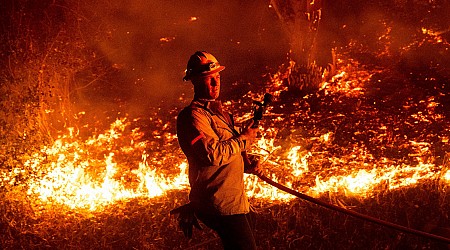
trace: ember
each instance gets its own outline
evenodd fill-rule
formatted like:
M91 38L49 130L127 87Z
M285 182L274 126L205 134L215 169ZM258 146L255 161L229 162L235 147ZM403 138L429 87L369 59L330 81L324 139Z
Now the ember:
M449 60L448 27L440 23L444 15L430 17L428 13L449 10L448 6L438 1L348 1L344 4L325 1L298 2L273 0L268 3L229 3L229 12L238 17L236 23L227 23L223 17L184 3L165 3L150 9L144 1L135 0L129 10L117 3L100 1L61 8L54 0L42 20L38 11L12 7L6 18L13 17L2 47L3 78L0 118L2 147L0 175L0 248L116 249L184 249L192 247L215 249L214 236L209 230L196 231L193 241L183 241L174 221L167 215L171 209L186 202L189 189L187 162L179 147L175 131L176 115L189 101L189 86L176 85L179 96L166 96L166 84L152 85L171 73L178 81L183 70L172 54L186 53L185 49L175 50L176 46L200 42L201 38L187 39L186 32L207 33L210 38L205 44L223 47L231 46L230 51L224 49L224 62L242 60L237 65L227 64L224 82L229 81L232 90L223 96L224 108L234 112L238 126L252 117L252 100L261 100L266 91L276 97L263 116L258 143L249 153L260 158L265 176L296 191L365 214L427 232L441 232L449 227L450 179ZM257 224L257 240L262 249L285 249L386 248L435 249L438 243L402 234L392 237L393 232L313 205L281 191L252 175L245 175L245 182L248 195L260 214ZM80 25L101 13L91 11L91 4L109 10L110 16L121 20L106 24L93 22L88 24L92 39L84 34ZM237 34L230 32L243 23L242 13L259 26L246 27ZM270 26L261 21L267 15L279 22ZM162 96L160 102L141 101L154 95ZM287 60L285 48L276 48L278 43L291 45ZM267 34L274 31L288 34L286 39ZM256 72L252 66L261 69L261 75L253 76L246 72ZM221 26L227 27L214 34L206 31ZM250 58L246 54L257 50L265 52ZM323 37L323 29L340 37ZM73 23L73 27L58 22L65 18ZM268 38L272 42L262 45L254 42ZM127 16L140 16L123 25ZM284 60L282 65L272 62L272 57ZM109 31L92 31L93 27L101 27ZM88 43L96 44L99 50L89 48ZM264 14L252 16L248 9ZM49 21L48 27L34 19ZM363 12L365 6L378 11ZM49 39L40 38L41 33L49 35ZM123 84L131 90L122 92ZM206 7L212 11L216 3ZM417 6L413 11L406 4ZM239 74L249 78L235 78Z
M370 123L371 119L357 120L361 124L344 122L353 119L337 110L330 109L322 113L313 114L303 109L311 96L306 96L302 101L288 109L283 106L288 103L281 103L278 109L270 109L269 117L277 117L266 121L267 130L262 135L257 147L251 153L259 155L267 165L265 168L273 172L273 177L290 186L317 197L325 193L342 193L347 196L352 195L365 197L374 195L381 185L388 190L412 186L423 180L433 180L441 178L448 184L449 171L443 172L443 166L436 165L430 150L432 146L429 142L404 141L400 147L408 151L408 159L402 160L389 158L385 156L376 158L370 150L365 146L367 142L380 143L388 139L387 129L388 123L378 127ZM176 146L176 137L171 133L152 132L156 138L160 138L176 147L168 152L178 152L165 158L175 159L175 167L168 173L161 172L147 160L150 156L145 150L151 142L142 140L143 134L138 128L126 129L132 123L123 118L113 122L108 130L101 134L95 135L82 142L78 137L73 128L69 128L67 134L63 134L50 146L43 147L40 153L36 153L24 164L35 172L35 176L26 183L29 195L36 195L44 202L55 202L66 205L73 209L78 208L97 210L118 200L140 197L150 198L163 195L167 192L188 187L186 171L187 165ZM354 60L340 61L340 65L344 65L330 81L322 84L323 99L330 97L342 99L360 97L365 91L365 85L376 72L370 72L360 67ZM342 151L336 137L337 132L325 131L310 120L306 121L308 117L318 121L326 116L334 126L358 126L353 129L353 139L369 132L371 136L354 144L343 152L334 155L329 152ZM404 114L405 122L411 125L444 121L442 116L429 109L437 105L433 96L418 103L427 110L422 111L411 110L410 114ZM288 200L293 198L262 182L258 182L254 177L248 177L249 196L261 199ZM377 109L366 104L359 103L360 115L380 119ZM314 136L306 136L296 131L304 126ZM241 113L241 121L250 116L249 108ZM163 128L173 127L174 121L164 121ZM257 99L258 95L250 93L249 98ZM291 126L290 132L279 130ZM440 134L444 141L450 135ZM313 146L304 145L308 139ZM317 126L308 128L310 122ZM164 159L154 159L164 164ZM301 179L301 185L293 185ZM273 84L275 91L280 85ZM19 168L12 173L22 172ZM283 144L276 145L278 141L283 141ZM119 162L126 158L128 162ZM4 180L13 180L10 176Z

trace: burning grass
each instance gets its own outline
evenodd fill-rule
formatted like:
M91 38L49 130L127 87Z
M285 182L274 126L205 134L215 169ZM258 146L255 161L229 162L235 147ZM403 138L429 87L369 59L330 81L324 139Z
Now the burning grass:
M419 230L440 234L449 228L450 196L450 134L448 80L445 70L446 60L444 55L450 46L440 33L423 27L397 51L392 49L393 23L383 21L380 27L387 28L376 41L375 51L353 38L347 48L354 53L336 54L329 75L320 74L323 69L314 64L306 66L291 62L274 74L263 84L252 84L248 93L235 92L235 97L224 104L238 116L237 122L242 122L251 116L251 99L261 99L264 89L277 97L263 122L261 138L251 152L261 157L266 175L291 188L348 209ZM25 59L13 53L9 60L24 67L10 68L10 83L2 87L1 137L0 200L0 249L220 249L219 240L210 229L196 230L192 240L184 239L169 211L186 202L188 189L186 171L187 165L176 141L174 119L180 107L169 110L154 109L149 116L137 118L114 114L112 119L103 122L111 124L102 130L95 115L84 111L59 122L66 125L55 137L50 137L47 116L58 116L75 109L47 110L52 96L46 92L53 87L62 101L68 102L69 81L78 69L86 67L86 57L74 66L63 66L73 52L57 39L66 38L62 33L50 38L51 46L44 44L42 51L25 53ZM401 233L329 210L285 194L251 176L246 176L249 197L259 213L256 229L256 240L261 249L445 249L444 245L428 239ZM430 65L416 65L416 61L430 57L417 53L424 49L431 51ZM59 58L44 65L35 66L34 61L45 61L48 55ZM98 75L94 72L87 86L96 80ZM19 44L16 51L29 46ZM38 91L44 91L44 97L37 95ZM362 58L372 63L359 63ZM64 67L65 72L55 70Z
M434 96L421 93L400 101L393 96L368 95L371 78L384 72L369 70L350 60L340 66L341 70L316 93L302 96L296 91L276 91L284 85L268 84L269 90L280 94L264 120L265 131L253 152L263 158L265 174L292 188L337 205L398 224L430 232L448 226L450 198L449 191L450 187L448 153L449 124L444 115L435 108L438 104ZM220 249L219 240L211 230L196 231L192 240L185 240L177 227L176 219L167 214L171 209L186 202L187 194L186 164L173 135L176 109L163 116L158 109L152 118L131 119L123 118L112 121L110 127L101 133L86 136L71 127L50 145L43 147L15 169L2 173L1 212L1 246L6 249L28 248L47 249ZM252 202L259 212L256 234L258 244L263 249L437 249L446 247L434 241L394 231L311 204L276 190L249 175L246 180ZM230 109L233 105L241 121L250 115L250 98L258 99L259 95L250 92L241 99L225 103Z
M84 213L71 210L64 206L49 206L38 217L30 206L31 201L21 193L2 195L2 246L7 249L131 249L220 249L219 240L209 229L195 230L193 240L182 239L182 233L178 230L176 221L167 214L170 209L185 202L186 192L169 192L163 197L148 199L137 198L112 204L97 213ZM382 249L445 249L438 243L422 238L401 233L352 218L300 200L266 202L268 201L252 200L259 212L256 229L256 238L261 249ZM390 221L415 228L424 228L429 221L436 222L445 217L441 213L447 210L442 207L448 206L449 196L440 187L427 184L415 186L417 187L393 191L381 192L372 198L362 200L341 196L321 197L333 203L379 218L389 218Z

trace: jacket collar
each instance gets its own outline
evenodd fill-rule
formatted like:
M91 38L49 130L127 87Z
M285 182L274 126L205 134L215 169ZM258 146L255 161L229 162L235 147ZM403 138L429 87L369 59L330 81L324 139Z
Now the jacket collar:
M234 122L231 116L227 113L223 111L221 101L213 99L194 99L191 104L192 105L203 108L204 109L213 115L215 115L224 121L230 128L234 129Z
M216 114L214 115L220 114L219 107L221 108L221 102L217 100L213 99L194 99L191 104L197 106L198 106L206 110L212 114Z

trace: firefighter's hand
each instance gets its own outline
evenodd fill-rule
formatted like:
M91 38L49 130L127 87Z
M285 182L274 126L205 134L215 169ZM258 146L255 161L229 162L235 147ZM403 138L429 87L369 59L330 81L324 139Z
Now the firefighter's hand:
M251 145L256 138L259 131L259 128L254 128L251 126L255 123L254 122L252 119L248 124L243 130L239 137L243 140L247 141L247 145Z
M190 239L192 238L193 229L194 225L197 229L202 229L202 228L197 219L194 213L190 213L184 214L180 213L178 220L179 221L179 225L183 232L184 236Z
M262 175L262 170L261 168L259 159L253 159L250 165L251 166L246 166L245 171L245 173L257 175L257 176Z
M170 211L170 214L179 214L178 216L178 220L179 226L183 232L183 233L187 238L191 239L192 237L193 228L194 226L199 229L201 230L202 228L198 221L198 220L195 215L194 211L189 203L187 204Z

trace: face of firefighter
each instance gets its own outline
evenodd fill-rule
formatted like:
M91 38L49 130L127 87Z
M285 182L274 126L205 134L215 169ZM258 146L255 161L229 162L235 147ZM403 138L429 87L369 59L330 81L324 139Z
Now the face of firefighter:
M192 83L194 84L194 88L195 94L197 98L206 99L216 99L219 97L220 91L220 76L219 72L208 75L202 76L196 76L192 78Z

